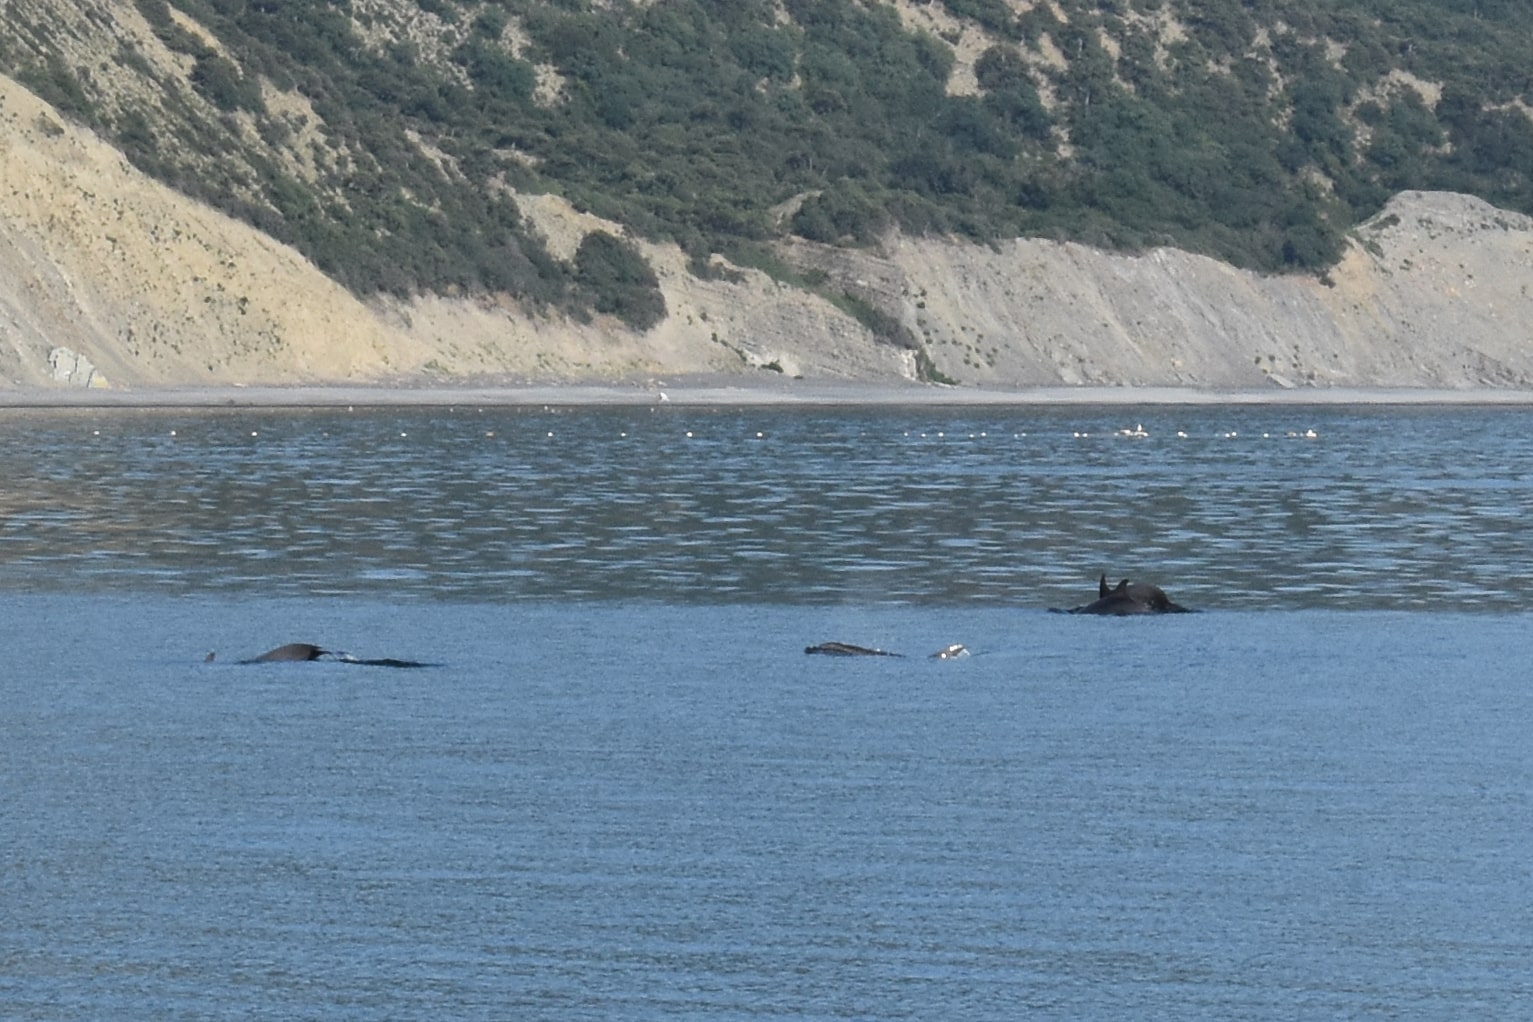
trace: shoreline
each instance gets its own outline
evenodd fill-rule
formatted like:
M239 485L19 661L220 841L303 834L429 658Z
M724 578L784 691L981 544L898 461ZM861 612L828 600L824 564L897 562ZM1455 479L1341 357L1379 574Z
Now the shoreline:
M478 385L346 384L113 388L0 388L0 409L66 410L268 408L523 406L604 407L671 405L682 407L838 406L1018 407L1035 406L1360 405L1399 406L1459 405L1533 407L1533 390L1366 387L1224 390L1150 386L1033 387L1004 390L903 383L844 381L747 381L678 377L637 382L583 383L579 382Z

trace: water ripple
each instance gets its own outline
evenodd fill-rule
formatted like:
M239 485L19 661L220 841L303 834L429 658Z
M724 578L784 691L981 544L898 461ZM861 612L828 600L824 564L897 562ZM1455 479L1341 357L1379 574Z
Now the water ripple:
M964 410L638 410L9 412L0 418L0 561L6 590L339 593L501 601L571 599L756 602L989 603L1037 609L1089 599L1098 573L1159 579L1183 602L1202 607L1524 608L1533 594L1533 543L1521 525L1533 504L1533 413L1518 409L1150 408Z

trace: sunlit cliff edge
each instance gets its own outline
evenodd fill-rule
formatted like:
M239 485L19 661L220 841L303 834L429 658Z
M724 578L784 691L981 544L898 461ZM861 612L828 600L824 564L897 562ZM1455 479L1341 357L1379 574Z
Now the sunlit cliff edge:
M411 301L361 301L284 246L145 177L111 146L83 131L10 79L0 77L0 388L354 384L445 386L461 383L611 381L696 373L888 382L917 378L916 350L879 341L861 322L820 297L747 269L710 281L694 276L675 248L640 245L659 277L669 315L645 334L603 317L582 324L502 300L421 296ZM824 270L833 284L901 322L943 380L976 387L1161 386L1218 389L1325 387L1532 388L1533 220L1461 195L1417 192L1398 195L1380 215L1354 231L1341 262L1322 278L1261 276L1169 248L1125 256L1052 241L1016 240L992 247L892 235L876 250L842 250L799 244L785 250L796 264ZM518 203L557 255L568 257L586 231L622 229L577 213L553 197L523 196Z

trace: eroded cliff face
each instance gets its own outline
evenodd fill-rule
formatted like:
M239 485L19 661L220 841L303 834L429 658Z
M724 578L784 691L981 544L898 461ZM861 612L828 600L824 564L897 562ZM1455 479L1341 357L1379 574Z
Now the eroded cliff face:
M773 363L792 373L873 378L905 372L910 355L873 342L853 318L755 272L744 271L737 282L698 280L687 272L679 251L650 247L647 254L664 282L671 317L646 335L636 335L615 321L572 322L494 299L422 298L365 304L329 280L290 249L143 176L114 149L69 123L25 89L0 76L0 386L145 386L526 380L611 379L660 373L762 371L752 366ZM584 231L605 226L547 198L527 197L527 212L573 251Z
M1143 385L1236 388L1268 386L1527 387L1533 380L1533 349L1526 324L1533 322L1533 221L1461 195L1417 192L1398 195L1380 215L1355 230L1342 261L1322 278L1260 276L1169 248L1131 257L1048 241L1018 240L994 249L923 241L895 240L884 259L801 247L797 258L826 269L886 308L897 308L943 372L965 383L1007 387L1049 384Z
M781 374L872 381L916 378L916 352L884 342L832 303L748 269L707 281L690 274L675 248L644 246L665 293L669 318L642 336L606 319L580 324L494 300L425 296L410 302L362 302L327 279L291 250L140 175L113 148L80 130L10 79L0 78L0 386L33 387L611 380L681 373ZM1018 240L992 248L894 236L876 252L789 245L790 261L826 272L826 292L854 294L902 324L944 378L974 386L1138 385L1237 388L1272 386L1533 387L1533 348L1524 325L1533 321L1533 221L1459 195L1407 193L1356 232L1343 261L1324 279L1261 277L1173 249L1128 256L1046 241ZM617 230L546 196L519 200L556 255L568 255L589 229Z

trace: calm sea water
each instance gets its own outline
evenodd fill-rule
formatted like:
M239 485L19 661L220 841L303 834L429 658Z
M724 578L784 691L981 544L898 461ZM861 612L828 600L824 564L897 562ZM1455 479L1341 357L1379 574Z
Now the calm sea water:
M5 413L0 418L0 1011L5 1019L1150 1019L1525 1018L1533 1005L1533 685L1533 540L1533 411L1448 409L514 410ZM1046 613L1092 599L1098 573L1157 581L1201 615L1097 621ZM421 670L232 662L289 640L435 663ZM803 646L830 638L904 651L907 659L806 658ZM922 655L952 641L975 655L946 663Z

